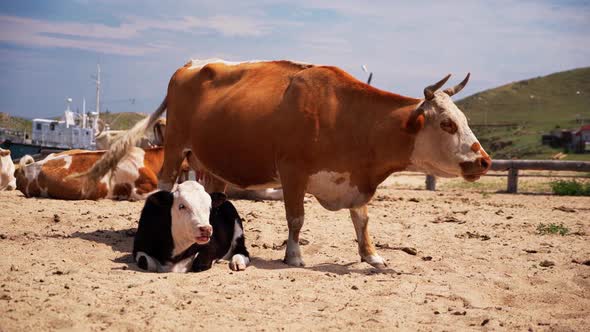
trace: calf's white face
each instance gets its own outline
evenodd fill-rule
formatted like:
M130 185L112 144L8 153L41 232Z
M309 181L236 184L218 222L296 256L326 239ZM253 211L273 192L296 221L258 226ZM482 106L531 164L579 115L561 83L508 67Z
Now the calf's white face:
M212 227L209 222L211 206L211 197L200 184L194 181L186 181L179 185L172 191L173 195L173 203L171 213L171 228L174 244L174 250L173 254L176 255L184 251L194 243L200 244L204 244L208 243L212 235Z

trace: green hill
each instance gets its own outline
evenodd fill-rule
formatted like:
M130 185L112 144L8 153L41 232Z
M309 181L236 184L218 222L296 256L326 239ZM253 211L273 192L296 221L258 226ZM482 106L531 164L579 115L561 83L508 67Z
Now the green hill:
M100 114L100 118L106 123L109 124L112 130L122 130L129 129L138 122L142 119L148 115L141 113L128 112L114 113L106 112Z
M30 133L32 128L32 124L31 120L26 119L18 117L12 116L6 113L0 112L0 128L5 128L20 131L26 131Z
M554 149L541 145L541 135L556 128L567 129L579 128L583 123L590 123L590 67L555 73L550 75L512 83L472 95L457 102L457 104L467 115L471 127L486 149L496 158L513 158L546 159L563 150ZM590 160L590 154L568 154L567 159Z

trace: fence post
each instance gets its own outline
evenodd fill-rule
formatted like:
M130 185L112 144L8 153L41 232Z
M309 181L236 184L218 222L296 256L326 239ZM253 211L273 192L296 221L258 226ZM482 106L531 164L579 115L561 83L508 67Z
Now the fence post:
M432 175L427 175L426 178L426 189L431 191L435 191L436 189L436 177Z
M517 193L518 189L518 169L516 168L510 168L508 173L507 190L508 193Z

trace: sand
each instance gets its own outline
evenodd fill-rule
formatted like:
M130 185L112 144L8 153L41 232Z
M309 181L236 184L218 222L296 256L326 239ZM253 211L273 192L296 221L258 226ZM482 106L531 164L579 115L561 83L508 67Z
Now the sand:
M0 192L0 331L91 330L165 331L294 330L447 330L590 331L590 267L582 263L590 259L590 198L527 194L487 194L460 189L431 192L422 190L396 189L391 180L379 189L369 208L371 233L388 265L386 270L377 270L359 261L352 224L347 211L331 212L325 210L313 199L306 203L306 218L302 238L308 243L302 247L306 268L291 268L282 263L287 230L282 202L255 202L239 200L233 202L244 220L247 245L253 258L252 263L245 272L231 272L226 262L219 262L210 271L194 274L155 274L138 271L130 256L134 231L143 202L85 201L66 201L24 198L19 192ZM561 223L570 230L566 236L537 233L539 223ZM407 180L413 185L423 183L423 178Z

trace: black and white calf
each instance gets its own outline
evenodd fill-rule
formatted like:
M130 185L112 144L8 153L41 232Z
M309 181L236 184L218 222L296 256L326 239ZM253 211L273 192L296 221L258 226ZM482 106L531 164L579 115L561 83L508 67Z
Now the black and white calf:
M200 184L194 181L186 181L176 187L172 192L166 191L159 191L149 196L143 208L134 242L133 256L139 267L152 272L197 272L209 269L214 261L221 259L229 260L231 270L244 270L249 263L249 254L245 246L242 222L233 204L226 200L226 196L221 193L208 194Z

